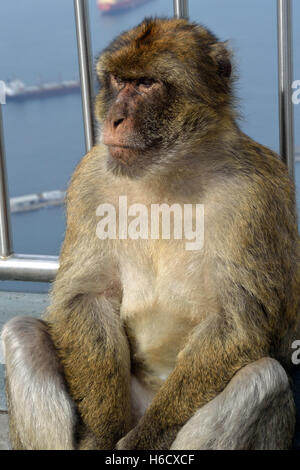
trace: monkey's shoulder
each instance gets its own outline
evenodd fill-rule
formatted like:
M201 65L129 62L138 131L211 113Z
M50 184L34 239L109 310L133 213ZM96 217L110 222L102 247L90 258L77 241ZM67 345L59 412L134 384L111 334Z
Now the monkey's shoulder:
M242 142L240 154L241 158L244 163L244 170L248 170L249 174L252 178L256 177L259 182L260 178L271 183L276 181L280 187L287 185L289 187L293 187L293 182L289 176L287 167L280 158L280 157L276 152L265 146L253 140L249 136L244 136L243 142Z
M67 192L67 197L66 201L67 205L67 212L72 211L72 207L78 210L83 209L85 212L93 209L99 199L104 199L105 192L110 190L111 184L105 162L106 160L106 147L102 145L96 145L81 159L74 171L69 184Z
M85 185L87 181L94 181L98 177L105 173L105 158L107 150L105 146L101 145L95 145L79 162L76 167L72 175L69 186L68 191L69 193L76 188L79 184Z
M253 140L245 135L237 153L238 156L234 160L233 182L237 183L240 189L239 194L250 203L251 201L255 204L260 203L263 205L268 205L271 210L273 204L286 205L290 206L295 204L295 188L294 183L290 177L286 166L281 160L278 154L267 147Z

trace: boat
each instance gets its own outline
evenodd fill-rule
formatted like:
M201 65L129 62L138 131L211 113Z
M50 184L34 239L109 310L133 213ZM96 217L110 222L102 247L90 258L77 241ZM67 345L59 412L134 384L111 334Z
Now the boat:
M80 82L73 80L68 81L64 81L57 83L45 83L40 85L30 86L26 86L21 80L18 79L5 83L5 96L7 101L20 101L28 99L61 95L80 92Z
M30 211L35 210L42 208L63 205L65 200L66 191L60 190L53 190L40 193L32 194L16 197L10 198L10 209L12 213L17 213Z
M101 10L103 14L111 14L119 12L128 10L136 7L148 2L150 0L98 0L98 6L100 10Z

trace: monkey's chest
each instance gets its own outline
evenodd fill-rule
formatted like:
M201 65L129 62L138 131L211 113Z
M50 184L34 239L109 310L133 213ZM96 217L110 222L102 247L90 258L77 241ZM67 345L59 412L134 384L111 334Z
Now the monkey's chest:
M165 380L174 367L177 356L184 345L190 332L201 319L203 312L201 305L203 301L203 296L199 287L199 264L197 274L193 272L194 268L193 262L189 263L173 256L173 260L164 260L154 266L149 258L137 259L136 263L124 262L121 268L123 292L123 298L120 313L129 337L134 362L143 369L143 373L147 375L150 382Z

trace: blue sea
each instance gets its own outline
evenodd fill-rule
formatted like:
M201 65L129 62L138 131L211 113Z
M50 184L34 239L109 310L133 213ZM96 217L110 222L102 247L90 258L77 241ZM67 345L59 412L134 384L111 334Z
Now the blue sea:
M239 77L236 91L240 101L241 128L253 138L277 151L279 147L278 126L276 0L189 0L190 19L208 26L221 40L229 40L234 53ZM9 187L10 196L18 196L42 191L65 188L76 165L85 152L82 120L81 97L77 94L21 102L10 102L2 107L3 111ZM77 47L73 8L73 0L0 0L0 80L22 79L27 85L78 78ZM59 207L12 215L14 251L21 253L58 255L64 235L65 223L63 207ZM100 14L96 0L89 0L90 9L93 55L95 59L115 35L137 24L146 16L173 16L173 0L153 0L133 10L111 16ZM294 0L294 78L300 80L300 0ZM11 290L46 291L49 284L24 283L1 281L0 290ZM295 134L296 146L300 148L300 104L295 107ZM297 186L300 191L300 162L295 169Z

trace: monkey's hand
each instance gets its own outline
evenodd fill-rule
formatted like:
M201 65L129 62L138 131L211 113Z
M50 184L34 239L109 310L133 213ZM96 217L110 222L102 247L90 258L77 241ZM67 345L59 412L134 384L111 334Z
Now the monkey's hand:
M152 429L149 428L146 423L147 419L143 422L143 418L137 426L132 429L126 436L119 440L116 446L116 450L158 450L169 449L171 444L174 440L179 429L169 429L171 428L163 429L157 429L154 422L151 427Z
M187 344L178 356L175 368L158 391L144 414L136 426L122 439L117 443L117 450L165 450L170 449L179 431L194 414L200 408L218 395L225 387L235 373L248 363L257 359L254 355L263 353L258 349L254 348L252 357L250 348L243 351L242 347L233 348L234 342L229 330L224 340L221 333L225 331L223 321L216 315L199 328L196 327ZM211 354L210 351L217 351L219 355Z
M137 439L138 439L136 428L133 428L126 436L119 440L116 446L116 449L119 450L132 450L136 448Z

